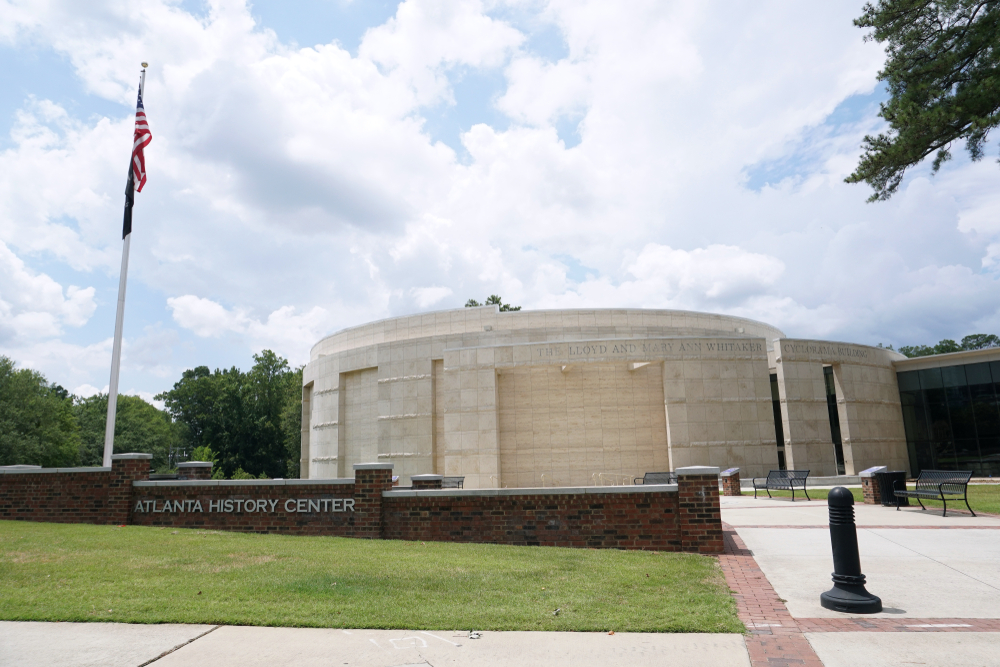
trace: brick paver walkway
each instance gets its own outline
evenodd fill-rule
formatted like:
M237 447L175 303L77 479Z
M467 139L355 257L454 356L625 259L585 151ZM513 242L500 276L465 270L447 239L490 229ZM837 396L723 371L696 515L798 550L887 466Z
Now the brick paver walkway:
M737 603L739 617L751 634L745 639L752 667L822 667L822 663L805 636L808 632L1000 632L1000 619L922 618L793 618L780 598L733 527L723 522L724 554L718 558L728 584ZM743 528L828 528L828 526L765 526L761 525ZM910 528L901 526L879 526L866 528ZM966 529L966 527L939 527L943 529Z
M729 587L733 590L740 618L752 634L745 639L752 667L822 667L822 663L804 635L740 538L731 526L723 523L724 543L724 553L719 559Z

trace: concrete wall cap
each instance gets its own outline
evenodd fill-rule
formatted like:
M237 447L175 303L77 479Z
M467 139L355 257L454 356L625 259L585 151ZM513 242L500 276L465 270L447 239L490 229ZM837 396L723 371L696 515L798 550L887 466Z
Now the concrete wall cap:
M690 466L679 468L675 471L678 476L697 475L719 475L720 471L720 467L710 466Z
M730 477L735 475L739 473L740 469L738 468L732 468L722 471L720 474L721 477Z
M434 481L443 480L444 475L436 474L420 474L416 475L412 475L410 480L427 481Z
M144 460L142 459L151 460L152 458L152 454L142 453L123 453L121 454L113 454L111 458L112 461L119 460Z
M153 480L149 481L145 480L134 480L132 483L133 487L191 487L214 486L218 486L220 480Z
M0 466L0 470L8 470L31 469L39 469L42 467L38 465L20 464L14 464L16 465Z
M197 461L189 461L176 464L178 468L210 468L214 466L213 462Z
M134 487L212 487L227 486L231 487L238 486L242 487L255 486L267 487L316 485L341 486L354 485L355 479L291 480L261 480L157 480L153 481L137 480L132 483Z
M352 465L354 470L393 470L393 463L360 463Z
M390 498L415 497L493 497L567 495L601 495L621 493L637 494L644 493L677 493L678 485L665 484L660 485L611 486L597 487L546 487L524 488L488 489L455 489L399 490L383 491L383 497Z
M352 485L356 482L354 478L328 478L326 479L291 479L285 480L285 485L290 486L315 485Z
M0 468L0 475L27 474L44 474L67 473L81 473L112 472L112 467L86 467L64 468L23 467L21 468Z
M867 469L860 472L859 476L862 478L867 478L874 477L876 473L888 471L886 466L876 466Z

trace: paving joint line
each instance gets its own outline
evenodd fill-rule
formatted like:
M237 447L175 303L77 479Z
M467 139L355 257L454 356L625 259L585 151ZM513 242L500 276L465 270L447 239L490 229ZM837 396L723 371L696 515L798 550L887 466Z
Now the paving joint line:
M221 627L221 625L215 625L208 630L164 652L150 660L140 664L138 667L145 667L182 648L194 642Z

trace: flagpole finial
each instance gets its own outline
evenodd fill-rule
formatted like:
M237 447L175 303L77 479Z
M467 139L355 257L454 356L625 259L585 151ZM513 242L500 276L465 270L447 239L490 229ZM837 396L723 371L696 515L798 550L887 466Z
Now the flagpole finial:
M142 62L141 65L143 68L147 68L148 67L148 63L146 62Z

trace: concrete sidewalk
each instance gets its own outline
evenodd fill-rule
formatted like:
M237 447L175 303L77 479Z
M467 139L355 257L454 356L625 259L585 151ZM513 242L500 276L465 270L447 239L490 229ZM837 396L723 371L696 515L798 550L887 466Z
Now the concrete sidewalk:
M855 504L861 562L869 591L883 599L884 612L873 615L849 615L821 608L819 594L831 588L832 554L828 525L828 508L825 500L812 502L746 497L722 498L722 518L735 529L778 597L800 628L823 627L825 632L803 632L825 667L915 664L963 666L1000 665L1000 632L976 632L977 627L997 628L997 623L983 619L1000 619L1000 518L954 513L942 518L940 510L901 509ZM848 626L870 632L842 632Z
M309 629L261 627L44 623L0 622L0 665L24 667L139 667L145 665L152 667L303 667L341 665L365 667L467 666L568 667L603 667L607 665L701 667L751 667L743 636L734 634L672 634L537 632L484 632L472 640L468 632L438 631Z

